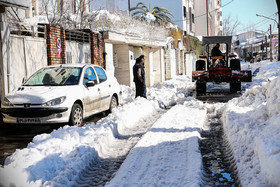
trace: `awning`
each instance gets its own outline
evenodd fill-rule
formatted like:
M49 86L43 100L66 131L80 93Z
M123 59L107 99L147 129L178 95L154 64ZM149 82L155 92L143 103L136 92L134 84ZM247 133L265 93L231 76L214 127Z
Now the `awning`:
M210 44L223 43L231 44L232 40L232 36L203 36L202 43L202 45Z

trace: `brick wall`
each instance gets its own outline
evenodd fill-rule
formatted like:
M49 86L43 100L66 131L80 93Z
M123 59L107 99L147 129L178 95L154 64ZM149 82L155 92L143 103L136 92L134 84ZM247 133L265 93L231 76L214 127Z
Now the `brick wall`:
M59 64L65 64L66 62L66 54L65 35L65 31L62 27L56 26L47 25L47 49L48 61L48 65Z
M48 61L48 65L59 64L65 64L66 62L66 50L65 35L65 31L62 27L56 26L47 25L47 45ZM93 64L95 64L105 68L104 56L103 51L103 38L101 33L93 32L90 31L91 62Z
M95 64L100 66L104 68L105 68L105 65L103 55L103 38L101 33L99 33L91 32L91 60L92 64Z

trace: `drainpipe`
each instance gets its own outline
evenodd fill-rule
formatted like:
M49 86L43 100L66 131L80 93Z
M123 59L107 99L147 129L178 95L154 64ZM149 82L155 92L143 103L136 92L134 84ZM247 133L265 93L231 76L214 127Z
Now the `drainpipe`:
M207 24L207 36L209 36L209 24L208 11L208 0L206 0L206 16L207 20L206 18Z
M103 53L103 65L104 67L102 68L106 69L106 57L107 53L105 51L105 43L104 36L104 32L100 32L102 37L102 49L101 53Z
M25 39L24 37L23 40L23 49L24 57L25 71L25 75L24 79L28 78L27 77L27 66L26 53Z

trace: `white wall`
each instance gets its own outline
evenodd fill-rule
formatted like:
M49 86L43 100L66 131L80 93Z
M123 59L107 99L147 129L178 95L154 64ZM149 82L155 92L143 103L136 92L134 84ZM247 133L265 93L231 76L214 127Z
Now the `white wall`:
M167 80L170 79L174 78L176 75L177 70L176 61L176 51L174 47L173 48L171 43L170 42L167 46L169 47L166 49L165 60L165 71L166 75L165 76Z
M6 14L4 13L0 13L0 36L1 45L0 48L0 57L1 83L1 101L8 92L8 80L9 82L8 75L8 70L10 55L10 31L8 26Z
M91 57L90 44L88 43L79 43L71 41L66 41L66 62L69 63L73 64L82 63L91 63Z
M170 49L170 75L171 77L169 78L172 78L176 77L176 50L174 49Z
M133 67L135 63L134 54L134 50L133 46L129 46L128 58L129 62L129 85L132 86L134 85L133 78Z
M153 57L152 50L150 48L146 47L144 48L143 49L143 54L145 57L145 72L146 86L149 87L153 85Z
M196 55L193 53L188 53L190 54L186 54L185 58L186 74L188 76L191 78L192 74L192 71L196 70L194 69L196 60L197 60Z
M207 36L207 15L205 14L206 12L206 1L204 0L196 0L194 4L195 6L195 17L198 16L200 17L195 18L195 25L196 23L195 31L195 35L198 36Z
M165 52L163 48L160 49L161 57L161 80L163 81L167 80L165 78L166 69L165 64L166 64L165 59Z
M111 43L105 43L105 49L104 49L106 54L105 58L106 62L106 72L111 75L114 76L115 72L115 69L113 59L113 44Z
M124 45L113 44L113 52L115 56L116 54L117 60L117 64L115 64L115 76L120 84L131 86L130 73L132 70L130 69L129 54L129 46L124 44Z
M156 84L162 82L162 71L161 64L162 66L161 59L161 48L155 48L157 49L153 49L153 68L154 84Z
M22 82L23 78L27 78L39 69L45 66L47 66L47 50L46 43L45 39L28 37L12 36L10 38L11 45L10 52L10 79L9 84L10 88L10 92L15 89L22 84Z

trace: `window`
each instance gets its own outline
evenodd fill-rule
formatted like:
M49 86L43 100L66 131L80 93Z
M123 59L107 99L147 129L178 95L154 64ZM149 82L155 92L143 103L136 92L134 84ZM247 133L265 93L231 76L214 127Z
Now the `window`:
M192 19L192 10L190 6L189 9L189 23L190 31L192 31L192 22L193 24Z
M86 69L84 76L84 84L85 84L89 81L95 81L93 82L97 83L97 79L95 74L92 68L90 67Z
M183 6L184 17L188 16L187 15L187 11L185 6Z
M192 23L194 23L194 14L192 14Z
M94 68L97 73L100 83L101 83L107 80L106 74L105 73L103 69L99 67L94 67Z

